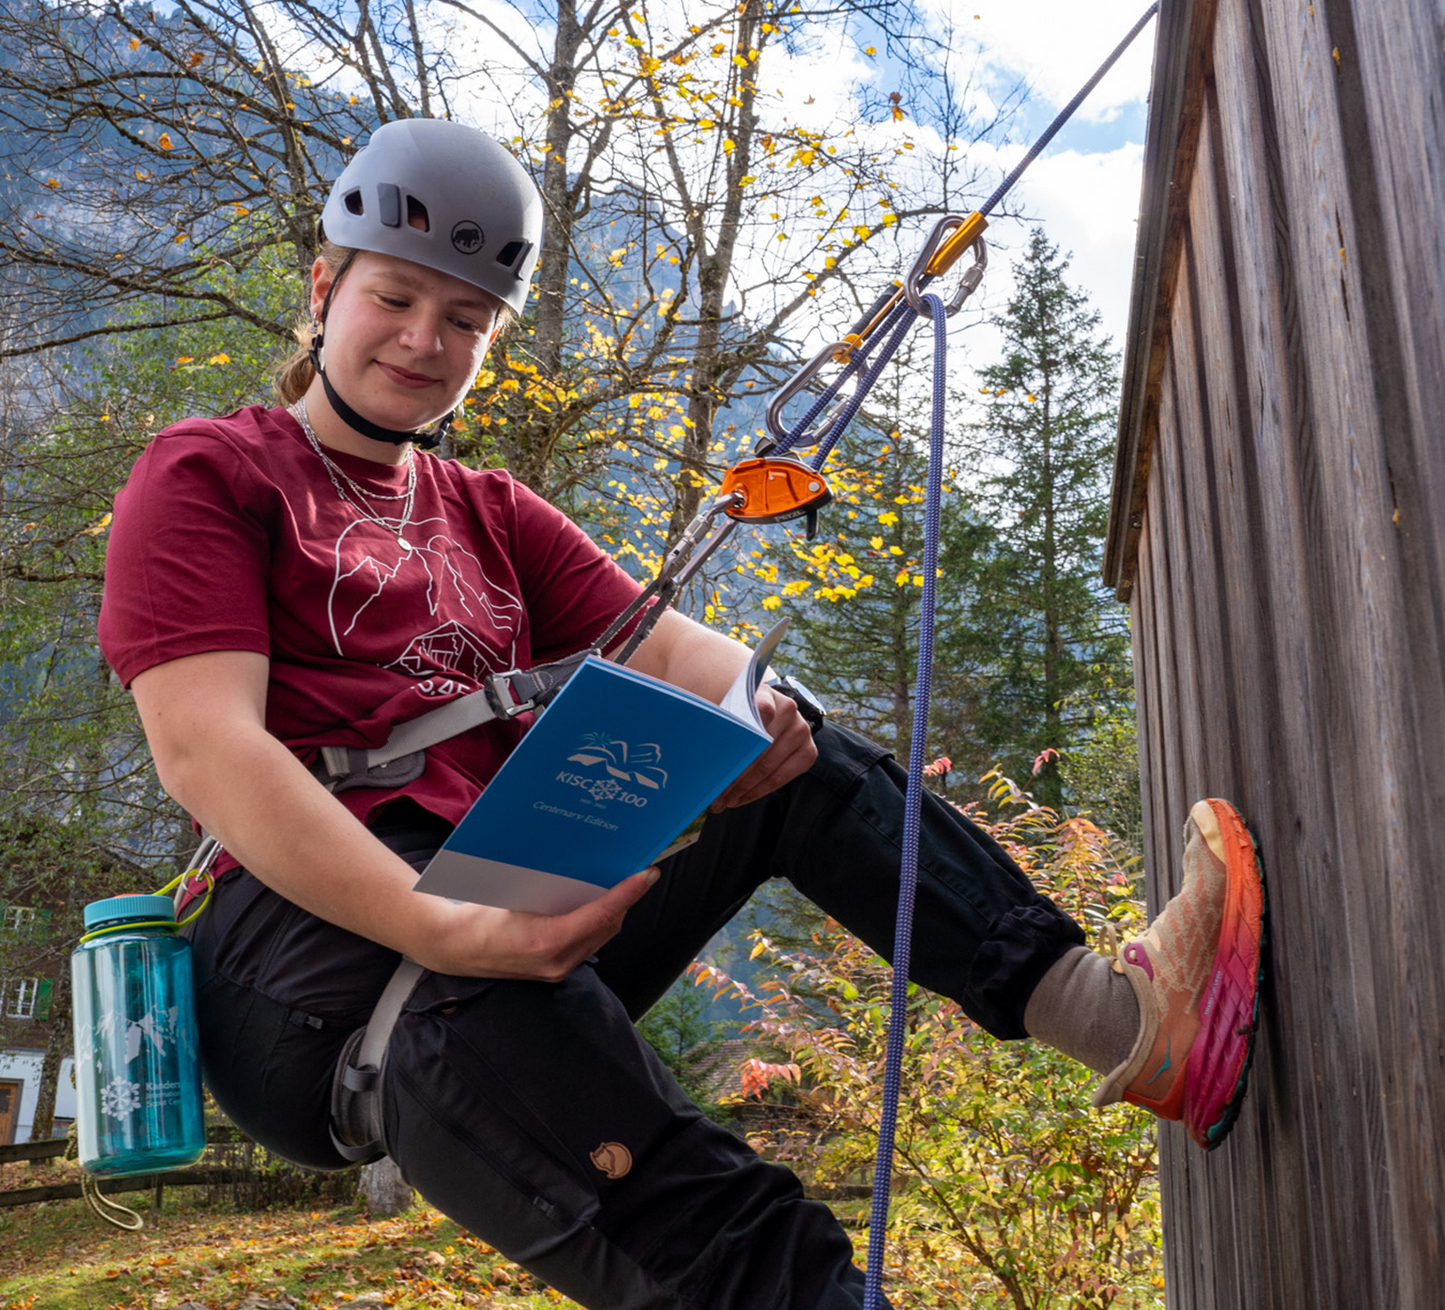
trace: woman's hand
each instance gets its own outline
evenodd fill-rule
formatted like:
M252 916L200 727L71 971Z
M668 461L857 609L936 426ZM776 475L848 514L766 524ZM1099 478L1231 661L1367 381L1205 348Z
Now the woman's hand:
M509 911L481 905L447 903L451 921L430 940L407 953L420 964L435 971L470 977L492 977L558 982L597 951L620 930L626 911L654 884L660 872L654 867L621 881L599 898L568 913L554 916Z
M630 666L719 703L751 658L749 648L670 610L661 615L651 635L639 646ZM818 755L810 729L793 701L764 685L757 690L756 702L762 722L774 740L761 756L709 807L712 812L749 803L782 786L809 769Z
M810 728L793 700L764 685L757 690L756 704L765 726L773 738L771 745L709 808L713 812L747 804L777 789L808 770L817 758L817 750Z
M531 915L466 904L414 891L416 871L379 841L263 726L268 664L264 655L234 651L187 656L152 668L135 679L132 688L164 787L264 885L316 916L407 955L430 969L467 976L560 980L617 932L627 910L656 879L655 869L632 876L586 906L561 916Z

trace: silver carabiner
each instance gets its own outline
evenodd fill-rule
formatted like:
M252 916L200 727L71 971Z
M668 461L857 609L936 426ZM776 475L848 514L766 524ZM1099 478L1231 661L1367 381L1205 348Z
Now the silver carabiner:
M904 295L911 308L920 316L927 316L927 308L922 299L924 279L939 275L946 270L946 266L933 273L929 271L936 257L945 246L945 238L970 222L975 216L947 215L938 221L904 281ZM951 300L945 303L946 316L953 317L979 285L987 266L987 246L980 232L971 243L975 262L964 274Z
M856 343L843 340L826 346L796 372L774 396L767 406L766 423L769 432L776 442L784 442L789 434L783 420L782 410L793 399L830 363L836 362L841 354L844 363L850 357ZM792 449L805 449L816 445L832 420L833 415L828 415L809 431L800 435L793 444ZM845 403L851 396L835 398Z

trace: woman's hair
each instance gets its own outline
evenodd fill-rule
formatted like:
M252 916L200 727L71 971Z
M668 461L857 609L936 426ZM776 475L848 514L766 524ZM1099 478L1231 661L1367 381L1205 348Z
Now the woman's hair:
M304 395L316 376L310 357L310 349L318 330L317 322L308 314L297 321L292 331L298 347L277 369L273 381L274 392L283 406L292 405ZM358 252L323 239L318 253L332 274L333 281L351 257ZM497 301L497 331L491 343L494 347L518 316L507 304Z
M293 335L298 347L278 368L273 380L273 390L284 407L293 404L304 395L315 377L315 371L309 356L310 349L317 332L317 321L308 314L297 321L293 329ZM333 279L353 252L323 239L318 253L331 272ZM308 281L307 302L309 306L310 287Z

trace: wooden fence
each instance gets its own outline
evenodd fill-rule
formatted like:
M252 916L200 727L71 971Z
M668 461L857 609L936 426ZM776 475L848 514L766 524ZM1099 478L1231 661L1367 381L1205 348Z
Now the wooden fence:
M100 1190L106 1195L144 1191L153 1193L152 1209L161 1209L165 1188L204 1186L245 1208L261 1208L312 1197L341 1203L355 1199L358 1176L356 1170L326 1173L303 1169L272 1157L233 1127L222 1125L208 1128L206 1154L197 1166L126 1178L100 1179ZM82 1192L78 1175L76 1181L0 1191L0 1209L49 1201L81 1198ZM0 1164L56 1160L65 1156L69 1143L63 1138L34 1143L0 1145Z

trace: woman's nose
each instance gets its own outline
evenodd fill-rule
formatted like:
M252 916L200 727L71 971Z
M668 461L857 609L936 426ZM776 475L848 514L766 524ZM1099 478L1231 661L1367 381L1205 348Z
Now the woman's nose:
M442 348L441 326L436 316L428 312L419 310L408 315L400 330L399 338L406 347L419 353L438 353Z

